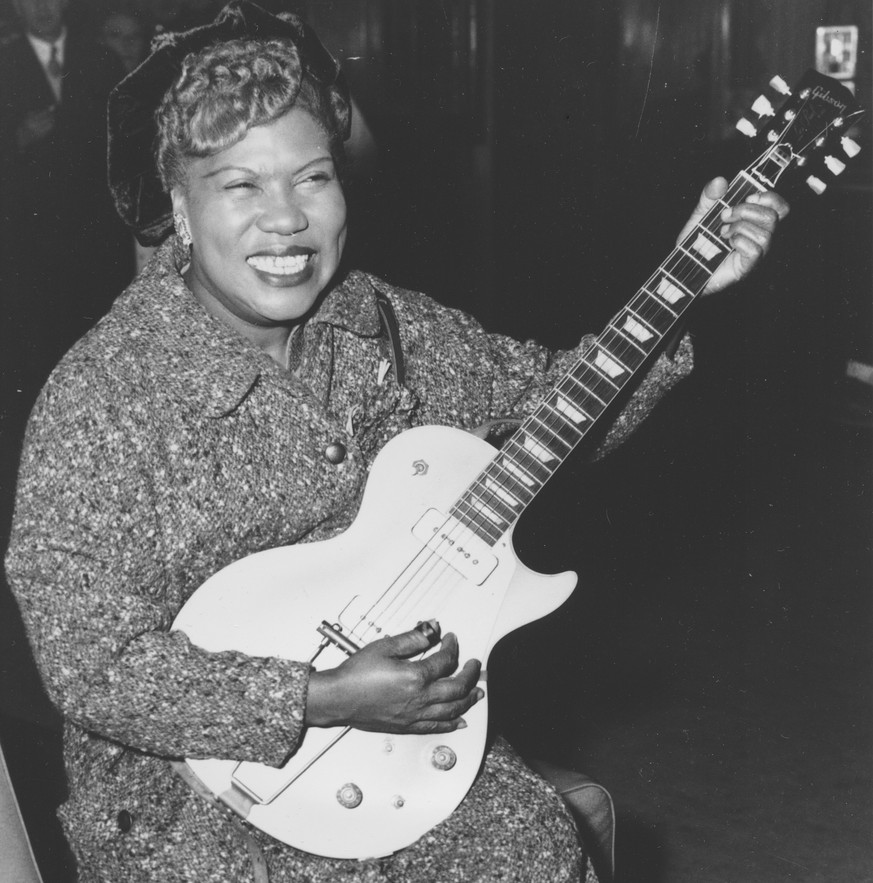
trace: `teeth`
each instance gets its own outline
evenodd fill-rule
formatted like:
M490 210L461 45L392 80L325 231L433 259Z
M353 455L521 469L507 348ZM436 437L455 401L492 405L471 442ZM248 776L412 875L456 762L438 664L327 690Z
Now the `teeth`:
M278 275L292 275L302 270L306 265L309 259L309 255L302 255L278 257L263 255L256 255L247 259L247 263L257 270Z

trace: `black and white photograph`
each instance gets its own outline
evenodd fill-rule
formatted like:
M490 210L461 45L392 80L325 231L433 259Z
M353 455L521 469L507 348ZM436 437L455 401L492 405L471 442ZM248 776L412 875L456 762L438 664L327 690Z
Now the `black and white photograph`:
M857 0L0 0L0 882L17 883L872 883L873 853L873 4Z

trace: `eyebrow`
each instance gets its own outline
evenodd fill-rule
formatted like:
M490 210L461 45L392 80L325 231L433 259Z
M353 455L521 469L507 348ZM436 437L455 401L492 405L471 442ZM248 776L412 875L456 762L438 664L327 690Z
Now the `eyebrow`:
M202 175L202 179L206 180L224 172L233 171L244 172L255 175L259 174L254 169L245 166L227 165L211 171ZM295 175L307 170L311 167L327 162L333 163L333 157L328 154L318 157L306 163L295 171Z

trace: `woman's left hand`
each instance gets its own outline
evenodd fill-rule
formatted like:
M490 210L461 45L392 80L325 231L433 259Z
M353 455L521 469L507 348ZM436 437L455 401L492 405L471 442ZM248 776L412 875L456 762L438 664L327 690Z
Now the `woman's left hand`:
M704 294L710 294L724 289L745 278L768 251L778 222L786 217L789 211L789 203L773 191L761 193L754 193L744 202L732 208L726 208L722 214L723 224L719 232L732 248L731 252L714 273L704 290ZM680 243L727 191L728 183L724 178L718 177L709 182L703 190L698 204L676 241Z

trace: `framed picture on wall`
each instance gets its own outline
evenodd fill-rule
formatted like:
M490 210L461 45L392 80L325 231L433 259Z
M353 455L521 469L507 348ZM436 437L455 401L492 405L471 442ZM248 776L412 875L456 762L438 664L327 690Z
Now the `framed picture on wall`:
M856 75L858 48L858 26L828 26L816 28L816 69L820 72L838 79L853 80Z

